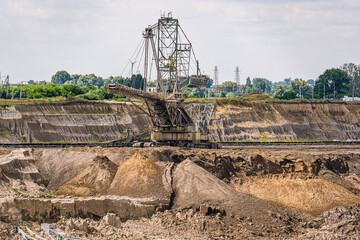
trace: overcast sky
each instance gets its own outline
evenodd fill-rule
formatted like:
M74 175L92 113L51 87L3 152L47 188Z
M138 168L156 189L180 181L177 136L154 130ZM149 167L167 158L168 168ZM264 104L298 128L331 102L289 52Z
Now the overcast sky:
M57 70L65 70L72 74L85 74L92 73L104 77L120 75L142 37L142 32L147 25L156 23L161 11L172 11L174 18L178 18L182 26L192 43L202 70L212 76L214 66L218 65L220 81L234 80L234 68L239 65L241 73L241 82L244 83L246 77L263 77L273 81L280 81L287 77L309 79L315 79L327 68L337 67L350 61L360 65L360 0L354 0L223 0L135 0L0 0L0 70L3 75L10 74L10 82L50 80Z

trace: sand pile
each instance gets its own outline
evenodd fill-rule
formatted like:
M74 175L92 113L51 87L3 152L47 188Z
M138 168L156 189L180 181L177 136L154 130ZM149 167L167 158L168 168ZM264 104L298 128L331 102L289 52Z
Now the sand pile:
M97 154L90 152L81 151L79 150L75 151L71 151L59 148L50 148L48 149L40 150L38 159L37 160L37 165L41 173L43 173L44 177L50 181L47 187L50 190L54 190L78 175L80 171L88 166L93 161Z
M113 181L110 187L107 192L112 195L124 195L134 197L146 197L151 196L164 197L169 195L166 192L162 180L163 173L162 168L145 156L140 152L136 152L132 157L125 162L119 166Z
M295 208L301 212L316 216L327 210L337 206L348 206L360 201L360 197L354 194L343 187L328 181L321 179L306 179L306 177L295 177L279 175L274 175L271 177L248 177L242 184L238 183L234 183L234 187L240 192L250 194L258 198L286 207Z
M277 221L279 225L281 221L286 219L286 213L281 209L265 201L246 194L237 192L236 190L207 171L194 163L190 160L185 160L176 167L173 174L173 187L175 192L174 207L182 209L185 208L197 208L202 205L208 205L212 207L218 208L218 210L225 210L227 215L234 215L240 218L250 219L258 224L273 224ZM277 213L274 215L281 216L280 218L274 218L271 213Z
M115 175L118 168L116 164L112 162L105 156L103 157L97 156L89 166L82 171L75 177L58 188L54 193L57 195L64 195L66 194L71 195L86 196L99 195L105 192L109 187L113 180Z
M6 190L14 188L21 191L26 191L35 192L44 190L47 183L42 174L38 170L37 166L35 164L35 160L30 150L24 149L19 149L11 151L11 153L0 158L0 188Z

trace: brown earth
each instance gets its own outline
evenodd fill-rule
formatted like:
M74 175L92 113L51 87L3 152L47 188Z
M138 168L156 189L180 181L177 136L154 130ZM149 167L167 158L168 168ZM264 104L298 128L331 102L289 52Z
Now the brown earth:
M254 140L264 139L269 140L304 139L360 139L360 104L354 103L307 103L243 102L234 100L230 104L222 103L217 106L215 118L210 122L210 139L221 141ZM17 142L71 142L108 141L122 138L126 135L127 129L131 129L135 132L141 132L148 131L152 126L150 118L130 103L100 102L43 104L6 106L0 109L0 142L12 143Z
M242 183L234 183L234 187L240 192L250 194L256 197L284 207L295 208L301 212L316 216L327 210L337 206L349 206L360 201L360 197L351 192L343 187L328 181L322 179L308 178L306 176L286 175L273 175L270 177L251 177L247 179Z
M165 197L169 195L166 192L162 181L163 169L141 153L142 152L136 152L132 157L122 164L120 165L112 182L107 192L108 194L115 195L123 195L133 197L146 197L155 196L159 198Z
M87 196L91 196L100 195L106 193L112 182L118 169L117 165L109 160L106 156L103 157L97 156L89 166L72 179L64 184L54 191L54 194L59 195L70 195Z
M280 146L231 148L214 150L173 148L169 147L136 149L132 148L85 148L16 150L11 152L4 150L1 163L30 159L32 164L30 169L16 163L9 168L0 164L1 173L5 173L6 168L21 175L6 174L6 178L0 178L5 191L1 192L0 205L0 223L4 222L0 231L1 239L8 239L9 227L27 222L35 227L42 222L51 222L56 223L65 230L92 239L158 238L163 239L261 239L291 239L322 238L331 239L331 233L339 239L358 239L357 220L360 216L356 202L360 202L359 180L360 176L360 151L357 146ZM107 213L112 213L121 220L120 226L95 228L108 220ZM63 194L69 195L54 197L50 191L56 189ZM15 182L22 186L17 185L21 194L11 190ZM71 218L76 224L67 223L62 217ZM25 191L31 182L34 190ZM94 196L76 197L81 194Z

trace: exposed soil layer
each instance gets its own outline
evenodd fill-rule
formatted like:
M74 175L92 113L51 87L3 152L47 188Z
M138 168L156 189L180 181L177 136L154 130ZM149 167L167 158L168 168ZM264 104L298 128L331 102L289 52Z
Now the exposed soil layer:
M323 212L336 206L348 206L358 202L360 202L360 197L351 192L343 187L323 179L313 178L309 178L303 175L290 175L273 175L270 177L253 177L247 178L243 183L234 183L234 187L240 192L247 193L262 199L284 207L294 208L303 213L307 213L313 216L317 216Z
M333 103L321 104L323 103L275 103L247 102L249 103L230 104L217 107L216 119L212 121L210 133L212 139L220 141L255 140L263 139L268 140L307 139L360 139L360 127L359 104Z
M67 195L90 196L101 195L105 193L110 186L113 180L118 169L117 165L109 160L106 156L104 157L97 156L93 161L86 169L82 171L75 177L69 181L62 185L56 190L55 189L54 194L59 195Z
M221 141L254 140L264 139L269 140L304 139L360 139L360 109L360 104L352 103L275 103L253 102L235 102L231 104L217 106L215 118L210 122L210 139ZM11 106L0 109L0 142L12 143L17 142L73 142L106 141L118 139L126 136L127 129L131 129L135 132L146 132L152 127L151 118L130 103L113 103L105 102L77 103L67 103Z
M175 148L168 147L139 149L133 148L90 148L1 150L0 163L1 176L0 183L3 189L0 200L0 239L13 239L13 235L9 235L9 228L25 223L31 224L40 233L39 224L45 222L56 223L58 227L70 234L95 239L214 239L218 238L231 239L258 239L262 238L279 239L307 239L311 238L342 239L357 239L359 232L358 228L360 193L360 151L357 146L279 146L258 148L253 147L233 148L215 150Z

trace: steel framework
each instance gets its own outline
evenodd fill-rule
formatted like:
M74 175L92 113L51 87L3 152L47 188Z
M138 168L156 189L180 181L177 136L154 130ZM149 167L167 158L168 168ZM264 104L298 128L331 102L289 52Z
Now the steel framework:
M157 135L166 140L168 137L175 141L179 138L186 139L185 135L198 140L199 133L207 134L206 128L209 120L203 121L204 116L211 116L204 119L211 118L215 104L210 112L208 111L210 104L200 108L201 104L197 105L197 112L203 110L208 113L193 115L196 106L184 108L184 98L181 90L186 87L205 87L207 84L208 76L200 74L199 64L195 57L191 43L179 24L178 19L174 19L171 13L162 15L156 24L148 26L143 33L144 42L144 86L143 91L130 88L117 84L109 85L108 88L112 93L122 93L127 96L144 100L144 106L135 105L151 117ZM148 93L146 88L147 82L151 75L151 67L153 62L151 60L155 62L157 77L156 93ZM195 58L196 65L196 74L190 75L190 64ZM187 110L191 110L191 115L195 118L195 123Z
M239 96L240 94L240 71L238 66L236 66L235 71L235 75L236 91L236 96Z

